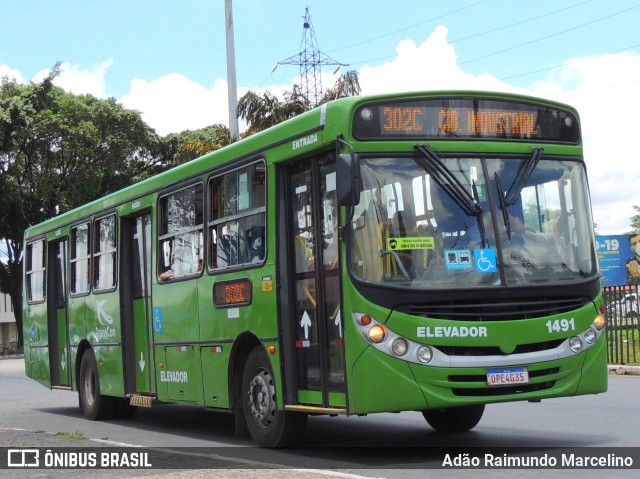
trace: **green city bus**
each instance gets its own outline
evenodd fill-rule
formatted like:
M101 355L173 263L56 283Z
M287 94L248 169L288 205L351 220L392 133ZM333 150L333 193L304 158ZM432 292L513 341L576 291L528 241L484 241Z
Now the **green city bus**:
M362 415L378 412L420 411L434 429L447 432L465 431L477 426L486 404L598 393L607 391L605 324L578 112L567 105L520 95L467 91L448 91L354 97L336 100L231 145L29 228L25 233L23 313L26 375L50 388L78 391L83 415L92 420L131 416L137 408L177 402L235 414L235 427L266 447L299 444L309 415Z

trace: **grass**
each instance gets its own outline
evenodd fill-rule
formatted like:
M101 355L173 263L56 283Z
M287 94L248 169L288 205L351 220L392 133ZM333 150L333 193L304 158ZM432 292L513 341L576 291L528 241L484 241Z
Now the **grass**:
M68 440L77 440L75 441L83 440L87 439L87 437L77 432L58 432L54 434L57 436L62 437Z
M609 362L613 364L621 364L636 365L640 364L640 331L636 328L631 329L609 329L607 332L608 336L609 358Z

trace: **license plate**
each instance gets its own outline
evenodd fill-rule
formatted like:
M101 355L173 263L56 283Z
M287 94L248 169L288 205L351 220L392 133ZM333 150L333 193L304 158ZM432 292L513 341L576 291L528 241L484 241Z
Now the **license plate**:
M497 369L487 370L487 384L490 386L500 386L516 384L527 384L529 381L529 376L526 368L506 368L504 369Z

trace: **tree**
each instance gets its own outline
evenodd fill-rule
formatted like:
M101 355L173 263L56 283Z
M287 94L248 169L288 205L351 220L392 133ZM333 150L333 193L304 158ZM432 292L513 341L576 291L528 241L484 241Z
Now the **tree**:
M89 95L73 95L53 85L53 80L60 73L58 64L42 82L29 85L21 85L6 79L0 82L0 189L2 196L0 203L0 237L7 252L7 262L0 261L0 290L10 295L16 318L19 346L22 345L21 291L22 283L23 232L29 226L114 191L167 168L170 150L157 134L142 121L139 113L124 108L113 99L101 100Z
M633 207L636 212L636 214L630 218L631 226L633 228L631 232L630 233L636 234L640 234L640 206L634 205Z
M237 110L238 116L249 123L249 129L245 132L245 136L261 131L300 114L311 109L311 104L299 85L294 84L291 91L286 91L282 101L267 91L261 96L251 91L239 98ZM319 104L327 103L329 101L339 98L358 95L361 90L356 71L351 71L339 77L334 86L325 93Z
M164 140L173 149L172 160L173 165L177 165L185 163L208 153L219 149L232 143L231 133L228 127L222 124L216 124L197 130L188 130L181 133L168 135Z
M284 101L279 100L278 98L267 91L261 96L251 91L241 97L238 102L237 111L238 117L243 119L249 123L249 127L245 134L247 136L261 131L300 114L310 109L310 105L308 100L298 85L294 85L292 91L285 92L284 97Z

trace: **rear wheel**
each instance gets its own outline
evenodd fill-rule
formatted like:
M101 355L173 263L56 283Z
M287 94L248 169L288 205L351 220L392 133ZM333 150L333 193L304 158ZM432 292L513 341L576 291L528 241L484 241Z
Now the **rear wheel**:
M302 413L278 410L275 383L273 374L269 360L261 347L257 347L250 352L243 373L242 394L243 413L247 427L254 441L262 446L271 447L287 447L298 443L303 437L308 415Z
M472 406L467 406L428 410L422 411L423 416L431 427L440 432L446 432L446 433L467 431L473 429L479 422L482 417L485 407L484 405L474 405Z
M82 356L80 368L78 386L80 402L81 407L86 418L93 420L99 420L111 418L115 415L117 406L117 398L108 396L101 395L98 370L93 350L89 349Z

